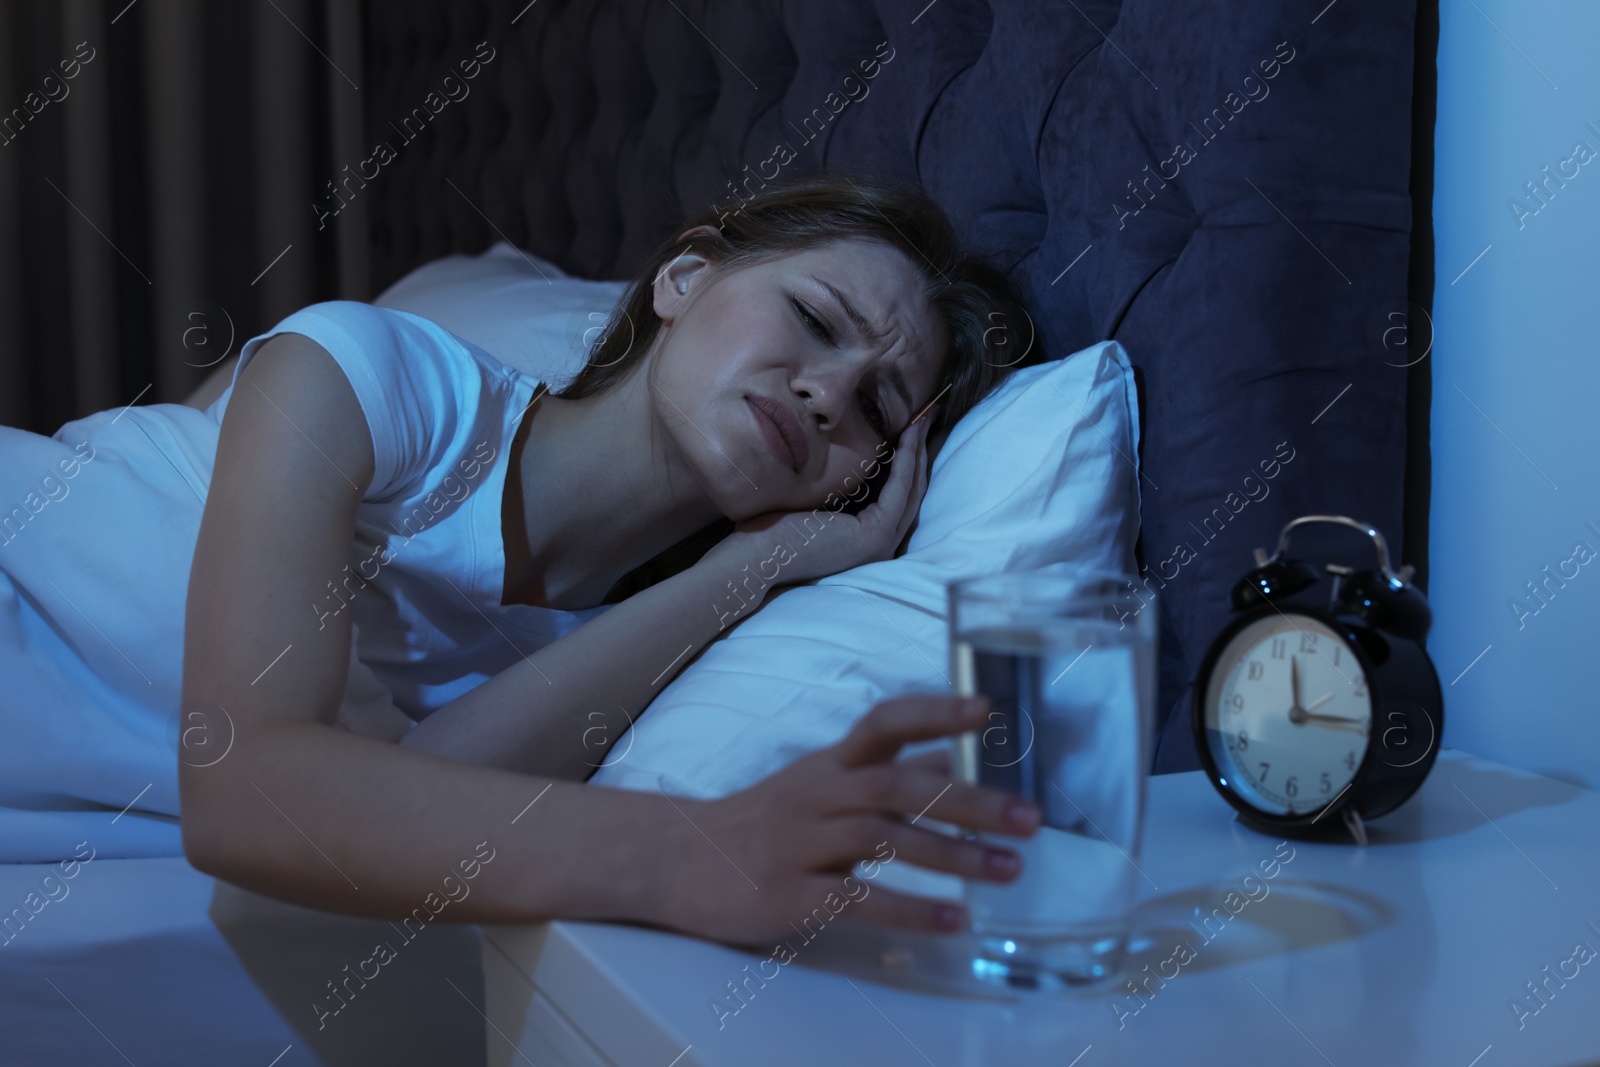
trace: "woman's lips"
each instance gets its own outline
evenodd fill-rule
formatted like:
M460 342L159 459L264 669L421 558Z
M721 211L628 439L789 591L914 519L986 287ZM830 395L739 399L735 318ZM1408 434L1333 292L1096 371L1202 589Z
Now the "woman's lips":
M803 467L808 456L808 450L799 426L792 423L793 414L775 410L775 403L763 397L751 397L746 399L751 408L759 431L775 457L798 473ZM789 414L791 422L788 435L784 431L784 414Z

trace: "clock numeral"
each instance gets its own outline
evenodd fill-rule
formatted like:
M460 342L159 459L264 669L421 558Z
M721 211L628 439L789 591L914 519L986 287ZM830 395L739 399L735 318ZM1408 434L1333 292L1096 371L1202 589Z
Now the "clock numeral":
M1324 794L1331 792L1331 780L1328 772L1321 772L1320 790Z
M1237 711L1242 711L1244 707L1244 699L1242 694L1236 694L1231 697L1230 703L1233 709Z
M1285 658L1286 648L1286 641L1282 638L1273 638L1271 644L1270 657L1274 659L1281 660Z
M1237 738L1237 747L1240 752L1248 750L1248 740L1246 732L1241 730Z
M1340 659L1340 645L1337 641L1334 646L1334 650L1332 662L1336 669L1339 665Z
M1300 645L1300 653L1311 653L1317 651L1316 647L1318 634L1301 630L1300 635L1301 640Z
M1352 771L1355 769L1356 761L1354 750L1347 753L1346 762L1347 769Z
M1285 792L1290 797L1296 796L1298 792L1297 780L1295 776L1291 776L1287 778L1285 785Z
M1262 678L1264 674L1264 666L1259 660L1253 660L1248 663L1247 680L1253 681Z
M1260 762L1261 772L1259 776L1259 781L1264 785L1269 770L1270 764L1266 762Z

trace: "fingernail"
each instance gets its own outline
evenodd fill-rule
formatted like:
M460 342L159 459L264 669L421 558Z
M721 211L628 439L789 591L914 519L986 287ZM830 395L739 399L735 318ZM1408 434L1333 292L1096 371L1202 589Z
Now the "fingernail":
M941 905L936 908L935 915L935 922L940 928L953 931L961 929L964 919L964 909L958 906L950 905Z
M1005 818L1008 824L1019 829L1030 829L1038 824L1040 813L1036 804L1019 798L1011 801L1007 804L1005 811Z
M987 850L984 857L984 868L987 873L999 876L1008 876L1014 873L1019 867L1019 857L1013 853L997 850Z

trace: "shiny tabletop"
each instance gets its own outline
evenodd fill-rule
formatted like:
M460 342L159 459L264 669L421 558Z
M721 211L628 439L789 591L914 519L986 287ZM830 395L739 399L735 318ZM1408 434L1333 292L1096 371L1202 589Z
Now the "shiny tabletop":
M1303 842L1267 836L1242 825L1199 772L1151 778L1133 953L1115 983L1092 991L999 998L962 974L962 939L885 933L841 922L795 939L793 962L644 928L577 921L484 930L489 1062L637 1065L978 1065L1090 1067L1106 1064L1435 1064L1476 1067L1600 1064L1600 798L1596 792L1447 748L1418 794L1396 812L1368 824L1370 844Z

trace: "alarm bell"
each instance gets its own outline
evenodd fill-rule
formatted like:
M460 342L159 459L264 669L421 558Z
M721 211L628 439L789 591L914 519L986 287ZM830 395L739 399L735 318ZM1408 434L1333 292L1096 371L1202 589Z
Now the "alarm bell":
M1232 606L1237 611L1295 596L1321 581L1321 574L1310 564L1286 556L1290 533L1297 527L1317 523L1348 526L1367 535L1375 546L1378 568L1361 570L1329 562L1323 569L1333 577L1328 606L1332 613L1353 615L1370 626L1423 642L1431 626L1432 612L1423 593L1409 582L1414 570L1408 564L1396 572L1391 568L1386 542L1380 532L1366 523L1341 515L1308 515L1290 521L1281 532L1276 549L1270 557L1261 547L1255 550L1256 567L1237 583L1232 592Z

